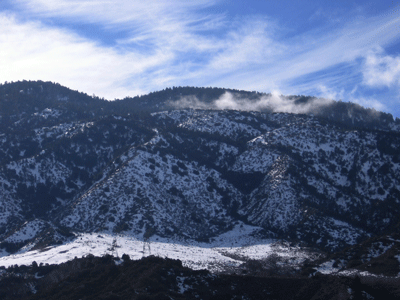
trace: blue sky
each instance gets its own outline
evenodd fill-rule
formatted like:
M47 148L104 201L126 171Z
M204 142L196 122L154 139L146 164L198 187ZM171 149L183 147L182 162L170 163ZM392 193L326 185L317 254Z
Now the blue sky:
M74 89L109 99L121 98L155 91L174 86L208 86L297 95L310 95L358 103L364 106L391 113L400 119L400 1L309 1L267 0L238 1L218 0L166 1L106 0L0 0L0 82L23 80L43 80L56 82Z

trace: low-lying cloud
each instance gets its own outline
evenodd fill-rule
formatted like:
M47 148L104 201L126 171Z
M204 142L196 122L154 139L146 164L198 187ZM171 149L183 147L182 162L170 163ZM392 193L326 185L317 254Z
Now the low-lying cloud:
M253 99L244 98L230 92L225 92L222 96L210 103L208 103L201 101L195 96L187 96L183 97L177 101L168 103L173 107L179 109L187 108L200 109L216 109L221 110L226 109L230 110L251 111L268 111L273 112L296 113L301 114L318 112L321 108L325 107L334 102L333 100L322 98L309 98L308 101L302 102L296 102L297 97L287 97L275 92L270 94L262 95L259 98Z

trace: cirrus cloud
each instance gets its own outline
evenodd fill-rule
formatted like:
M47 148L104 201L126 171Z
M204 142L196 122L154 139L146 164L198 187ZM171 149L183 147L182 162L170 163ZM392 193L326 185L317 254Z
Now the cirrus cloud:
M279 90L286 94L307 94L323 96L350 98L354 86L366 86L372 88L386 87L391 88L399 85L399 56L385 53L385 48L396 43L399 37L398 25L400 18L394 14L364 15L355 11L347 13L352 18L344 18L305 30L299 30L283 25L282 20L263 13L230 17L221 7L221 0L165 1L111 0L57 0L2 0L8 3L8 10L0 13L0 69L0 81L41 79L59 82L72 88L111 99L146 93L170 86L215 86L265 92ZM356 95L361 99L377 99L376 95ZM318 15L329 15L329 11L319 8ZM358 94L367 91L360 88Z

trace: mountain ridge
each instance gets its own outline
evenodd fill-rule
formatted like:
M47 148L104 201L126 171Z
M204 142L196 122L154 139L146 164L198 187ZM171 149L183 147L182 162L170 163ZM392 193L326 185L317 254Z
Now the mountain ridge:
M0 142L0 186L2 209L0 213L0 245L3 255L63 243L74 237L73 232L95 232L120 233L144 239L154 236L189 239L207 242L241 224L260 227L264 238L283 239L332 252L342 251L369 239L398 232L398 222L400 191L400 120L389 115L344 102L333 102L307 114L279 113L265 107L257 111L218 109L214 104L227 93L234 94L234 99L245 104L249 99L258 102L274 95L222 89L194 88L174 88L144 96L111 102L74 91L53 83L25 81L0 85L1 127ZM181 108L171 105L188 96L209 105L213 109ZM281 98L302 106L319 100L314 97L290 96Z

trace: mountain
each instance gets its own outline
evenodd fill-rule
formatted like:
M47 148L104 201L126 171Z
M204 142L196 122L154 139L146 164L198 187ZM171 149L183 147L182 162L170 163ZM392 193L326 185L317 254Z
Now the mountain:
M7 259L11 253L23 254L30 250L45 249L70 242L82 233L101 233L134 237L143 241L168 240L173 242L215 245L223 235L232 234L238 228L249 228L254 242L272 239L323 253L320 265L331 262L341 268L362 266L392 250L389 258L397 263L392 272L399 272L399 244L400 182L400 121L388 114L364 108L355 104L303 96L283 96L225 89L178 87L139 97L110 101L74 91L55 83L37 81L0 84L0 243L3 259ZM230 99L229 105L242 110L223 109L224 99ZM362 247L365 254L355 255L357 247ZM381 241L393 240L391 247Z

